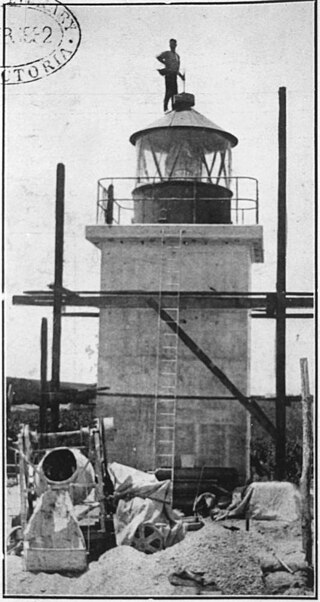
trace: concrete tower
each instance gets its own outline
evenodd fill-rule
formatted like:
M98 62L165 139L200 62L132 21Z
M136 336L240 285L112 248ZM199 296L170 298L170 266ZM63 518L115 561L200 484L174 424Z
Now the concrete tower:
M137 152L137 176L128 180L113 178L100 182L99 206L107 222L87 227L86 238L101 249L101 290L112 294L100 310L98 386L110 385L110 393L97 399L97 416L114 416L116 435L108 447L110 459L145 470L152 470L159 467L199 466L231 467L236 469L242 482L248 476L249 462L250 417L238 401L230 398L230 393L176 333L175 324L210 358L245 395L249 395L249 322L249 310L231 306L221 300L232 293L247 293L250 289L251 263L262 261L262 229L257 223L258 211L257 182L252 178L234 178L231 173L231 152L238 139L195 111L193 95L182 94L175 97L174 109L153 124L133 134L130 139ZM111 219L111 209L120 211L120 223ZM131 223L121 221L131 211Z

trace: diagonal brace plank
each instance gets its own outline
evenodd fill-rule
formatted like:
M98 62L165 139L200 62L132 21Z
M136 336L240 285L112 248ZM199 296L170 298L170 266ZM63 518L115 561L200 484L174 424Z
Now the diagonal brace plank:
M146 303L159 314L162 320L166 322L169 328L175 332L191 351L221 382L237 399L245 408L260 424L275 441L276 437L276 430L273 424L254 399L246 397L226 375L220 368L215 365L205 353L194 341L171 317L165 310L161 308L158 302L151 298Z

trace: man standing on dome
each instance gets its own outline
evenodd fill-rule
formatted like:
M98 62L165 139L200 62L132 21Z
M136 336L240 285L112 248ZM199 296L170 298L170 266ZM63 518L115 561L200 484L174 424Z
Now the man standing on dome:
M168 107L168 103L171 98L172 109L173 107L173 97L178 93L177 84L177 76L179 76L183 81L185 76L180 73L180 58L176 51L177 41L174 39L170 39L169 44L171 49L163 52L156 57L166 68L158 70L160 74L165 76L165 90L164 107L164 111L167 111Z

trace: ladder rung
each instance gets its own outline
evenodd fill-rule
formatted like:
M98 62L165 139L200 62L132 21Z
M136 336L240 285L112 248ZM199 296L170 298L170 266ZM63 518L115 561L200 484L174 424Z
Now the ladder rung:
M175 399L168 399L164 400L158 400L158 404L173 404L175 403ZM166 408L164 409L169 409L167 408Z
M159 386L163 389L175 389L175 386L173 385L161 385Z
M159 453L158 455L157 453L158 458L162 456L172 456L172 452L171 454L163 454Z
M172 397L172 399L158 399L158 404L174 404L175 402L175 398Z
M158 399L158 404L160 403L165 404L169 404L167 405L175 403L175 399L171 398L173 399Z
M164 375L172 376L176 376L176 372L161 372L161 374L160 372L161 376L166 376Z
M166 389L175 389L175 386L173 385L166 385L163 384L159 385L159 388ZM160 395L158 390L158 392L158 397L161 397L161 392Z
M179 322L179 318L177 314L177 317L170 315L168 319L166 319L166 323L168 324L172 323L175 324Z
M168 399L158 398L158 404L172 404L176 401L174 396L169 396L172 398Z
M158 400L158 404L174 404L175 402L175 400L173 399L171 400ZM161 408L167 410L170 408Z
M167 384L170 386L172 385L173 387L173 379L177 378L176 377L176 373L172 372L161 372L160 371L159 376L161 379L161 384ZM167 382L165 383L162 381L166 380L167 378ZM171 383L170 381L171 379Z
M163 358L162 357L161 362L177 362L177 357L175 358L171 358L167 359Z

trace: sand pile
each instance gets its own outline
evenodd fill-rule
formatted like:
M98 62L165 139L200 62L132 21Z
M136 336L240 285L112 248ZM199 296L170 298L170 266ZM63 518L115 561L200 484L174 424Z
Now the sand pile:
M264 537L256 532L245 532L243 521L239 531L226 530L221 523L214 523L209 519L200 531L188 533L186 539L172 547L152 555L146 555L128 546L120 546L104 553L97 562L92 562L87 572L78 577L74 577L57 574L32 574L24 571L22 558L8 556L6 592L11 595L100 596L156 596L193 595L191 588L184 588L171 585L168 578L172 572L185 568L195 571L202 571L206 581L214 581L217 585L217 589L225 595L261 595L264 591L259 564L258 554L262 548L270 550Z
M190 587L172 585L169 580L170 575L183 569L197 572L202 570L205 583L212 582L216 585L216 595L228 596L263 596L272 593L274 588L278 588L278 584L273 582L271 592L267 588L267 583L263 581L260 560L262 555L272 555L274 551L285 561L294 560L293 556L299 552L301 558L302 541L300 524L277 521L250 521L250 532L246 531L245 520L226 520L217 523L205 518L205 525L201 530L187 533L186 538L174 546L151 555L146 555L128 546L120 546L107 551L95 562L90 563L88 570L80 576L42 573L33 574L24 570L23 558L13 556L6 556L6 570L5 593L11 596L72 597L159 597L180 596L184 598L197 595L197 590ZM295 597L311 596L312 592L293 582L291 595ZM288 572L272 576L273 581L280 576L284 582L281 586L281 596L290 585L292 576Z

